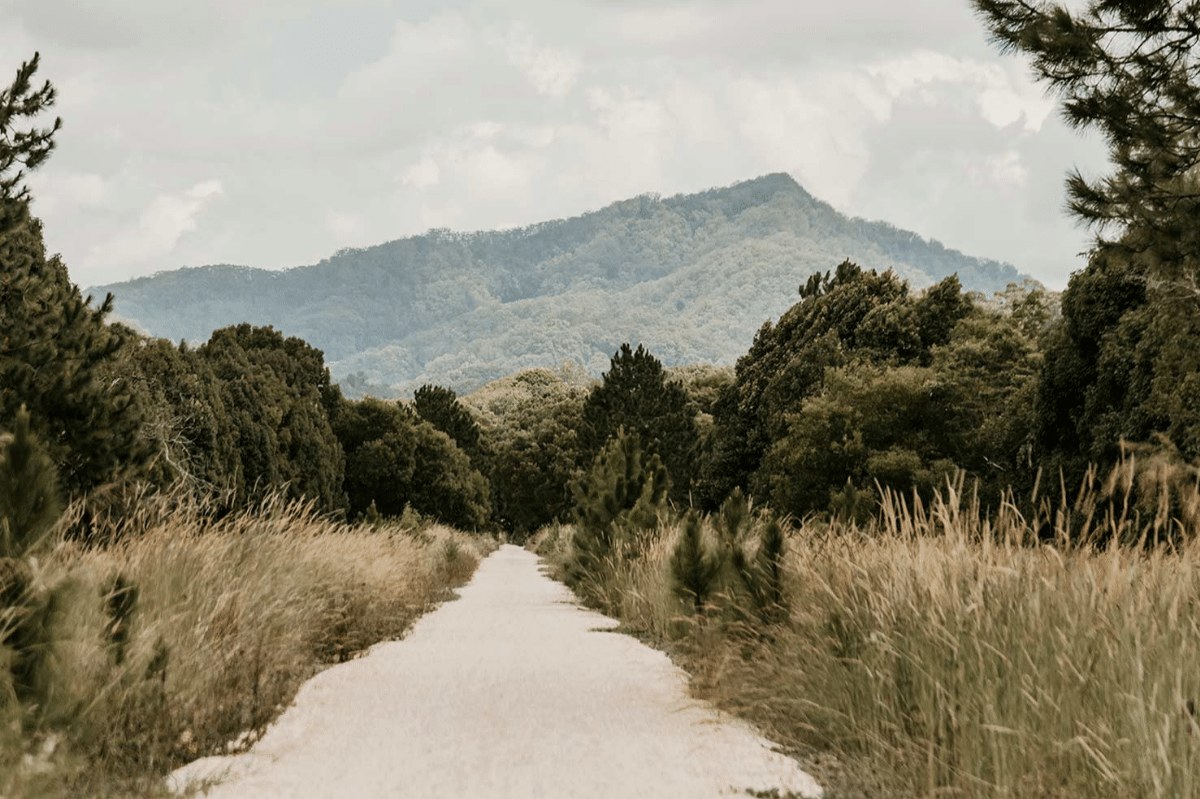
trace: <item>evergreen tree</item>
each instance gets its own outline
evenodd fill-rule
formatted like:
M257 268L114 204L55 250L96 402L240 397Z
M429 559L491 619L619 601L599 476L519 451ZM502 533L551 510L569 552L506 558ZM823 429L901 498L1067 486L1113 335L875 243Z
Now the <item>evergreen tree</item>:
M731 547L729 561L750 601L751 608L762 622L769 624L779 619L786 609L783 588L783 562L786 542L782 527L773 516L762 525L758 546L753 556L749 556L741 545Z
M315 499L323 509L336 510L343 508L344 452L330 424L330 408L336 408L340 395L330 381L321 351L294 337L285 337L276 330L244 324L217 330L199 352L221 383L223 404L236 437L239 477L235 482L239 501L252 500L267 490L286 485L290 497Z
M162 339L148 339L129 332L119 361L111 369L112 379L129 381L137 394L137 403L144 421L143 435L157 453L156 468L152 477L159 486L178 481L195 490L220 493L237 487L239 455L235 448L236 433L225 407L221 382L206 359L185 344L179 346Z
M56 91L48 80L39 88L34 88L33 79L39 66L40 54L35 53L31 61L21 64L12 83L0 92L0 130L4 135L0 136L0 232L20 224L27 214L30 195L24 180L26 169L35 169L46 160L55 147L54 135L61 127L62 121L57 117L49 128L37 128L17 129L22 120L33 118L52 107L56 100Z
M0 558L22 558L31 552L44 538L47 532L59 517L61 508L57 474L53 464L32 429L28 412L23 407L17 414L11 434L0 440Z
M716 589L722 565L722 559L708 548L704 540L702 519L697 511L691 510L684 519L682 529L670 562L674 590L680 598L690 603L696 613L701 613Z
M33 429L43 441L59 473L62 488L70 497L140 473L153 453L139 435L140 421L129 385L100 379L100 372L121 346L120 336L107 328L103 320L111 308L111 296L98 308L91 307L71 282L60 258L46 256L40 223L29 214L29 191L22 181L26 170L42 164L53 148L53 134L60 128L57 120L49 129L21 128L22 122L46 110L54 101L54 90L48 83L38 90L31 85L38 63L37 57L19 69L14 83L0 92L0 428L12 427L22 405L28 408Z
M672 500L686 502L693 475L697 432L686 391L679 383L667 380L661 363L641 345L635 351L627 343L612 357L610 370L604 374L601 384L594 388L585 401L579 439L581 462L588 463L620 429L638 436L648 451L659 455L673 483Z
M486 467L479 426L468 410L460 403L454 390L433 385L426 384L417 389L414 395L413 407L419 417L449 436L462 451L468 455L475 466L483 471Z
M1067 180L1069 208L1101 231L1113 225L1122 234L1132 227L1141 232L1134 240L1106 242L1128 252L1138 252L1167 243L1173 257L1156 265L1167 278L1194 278L1195 258L1200 251L1200 231L1194 223L1200 204L1195 166L1200 160L1200 141L1194 133L1200 125L1200 86L1196 79L1200 66L1200 28L1197 4L1178 0L1089 0L1083 9L1037 0L972 0L995 41L1004 49L1031 55L1033 72L1063 98L1065 119L1074 127L1099 129L1107 141L1113 173L1091 181L1075 170Z
M1074 275L1063 298L1063 321L1052 337L1038 394L1038 438L1042 454L1052 467L1063 467L1072 483L1082 475L1088 463L1115 458L1121 438L1143 439L1165 433L1186 459L1200 457L1200 413L1194 399L1200 391L1200 354L1194 344L1200 331L1200 191L1195 165L1200 161L1200 141L1194 133L1200 124L1200 9L1195 2L1089 0L1083 8L1022 0L974 0L978 12L1001 48L1030 55L1034 73L1063 98L1065 119L1076 127L1097 129L1107 141L1111 172L1091 181L1076 171L1067 177L1068 208L1097 231L1097 243L1085 269Z
M643 535L658 525L669 490L669 475L657 454L644 454L638 434L619 430L594 460L589 471L574 484L576 530L573 538L574 560L569 575L577 581L599 569L620 541L632 544L629 554L636 556Z

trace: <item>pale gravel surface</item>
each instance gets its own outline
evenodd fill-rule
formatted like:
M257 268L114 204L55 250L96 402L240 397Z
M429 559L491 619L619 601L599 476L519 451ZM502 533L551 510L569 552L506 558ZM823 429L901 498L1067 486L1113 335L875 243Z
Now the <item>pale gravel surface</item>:
M662 654L625 635L608 632L617 622L577 606L569 590L541 573L535 555L506 545L485 560L460 597L420 619L405 640L377 645L364 657L326 670L304 685L293 704L247 755L199 760L171 774L171 785L178 789L199 778L224 777L207 795L214 797L513 797L591 797L679 799L745 795L748 789L817 798L822 790L793 760L773 751L749 726L687 696L686 676Z

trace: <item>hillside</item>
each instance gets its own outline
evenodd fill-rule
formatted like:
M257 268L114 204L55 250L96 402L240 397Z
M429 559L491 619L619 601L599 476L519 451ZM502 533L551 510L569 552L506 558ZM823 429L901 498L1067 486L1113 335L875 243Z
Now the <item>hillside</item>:
M871 268L892 268L918 288L957 272L966 288L989 294L1022 277L1011 265L965 255L884 223L849 218L811 196L788 175L774 174L724 188L666 198L639 196L581 216L506 231L461 233L440 230L367 248L343 250L317 264L280 271L225 265L182 269L91 290L115 294L117 315L161 337L201 342L217 327L244 321L270 325L322 348L335 376L352 394L369 387L403 393L428 380L466 391L518 369L573 361L598 374L621 341L643 342L668 365L690 362L730 363L747 349L757 328L795 302L797 288L812 272L829 270L847 257Z

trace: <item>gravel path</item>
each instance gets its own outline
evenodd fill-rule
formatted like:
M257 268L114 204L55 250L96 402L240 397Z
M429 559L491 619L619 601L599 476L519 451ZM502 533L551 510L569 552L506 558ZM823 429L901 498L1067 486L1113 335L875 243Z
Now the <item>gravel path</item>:
M540 573L535 555L506 545L485 560L459 597L420 619L405 640L377 645L365 657L327 669L304 685L293 704L247 755L202 759L173 773L169 782L178 790L195 780L224 778L205 795L216 797L540 797L687 798L745 796L749 790L817 798L821 789L793 760L776 753L750 727L688 697L685 676L663 655L630 637L606 631L617 622L576 606L568 589Z

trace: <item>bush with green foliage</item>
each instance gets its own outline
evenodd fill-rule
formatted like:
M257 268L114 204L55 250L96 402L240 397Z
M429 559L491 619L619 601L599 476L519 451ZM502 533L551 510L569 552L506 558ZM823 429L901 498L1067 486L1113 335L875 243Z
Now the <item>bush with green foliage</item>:
M688 603L696 613L702 613L716 591L722 567L722 559L719 554L710 550L705 541L702 516L693 508L683 519L681 532L671 558L670 565L673 580L672 585L677 595Z
M588 392L586 378L577 373L537 369L524 371L491 383L463 400L478 417L489 454L489 472L496 522L511 534L519 538L553 521L564 521L569 517L573 504L571 485L579 473L577 443L583 405Z
M618 548L623 554L636 557L648 533L658 525L665 510L670 484L667 471L658 455L644 452L638 434L619 430L596 457L589 471L574 484L576 526L573 540L573 563L568 576L575 582L595 573Z
M334 420L335 433L346 453L345 483L350 513L355 516L366 515L371 508L382 517L400 517L409 505L421 513L467 530L481 529L489 523L490 493L486 478L473 467L468 456L445 434L401 404L369 398L358 402L343 400Z

